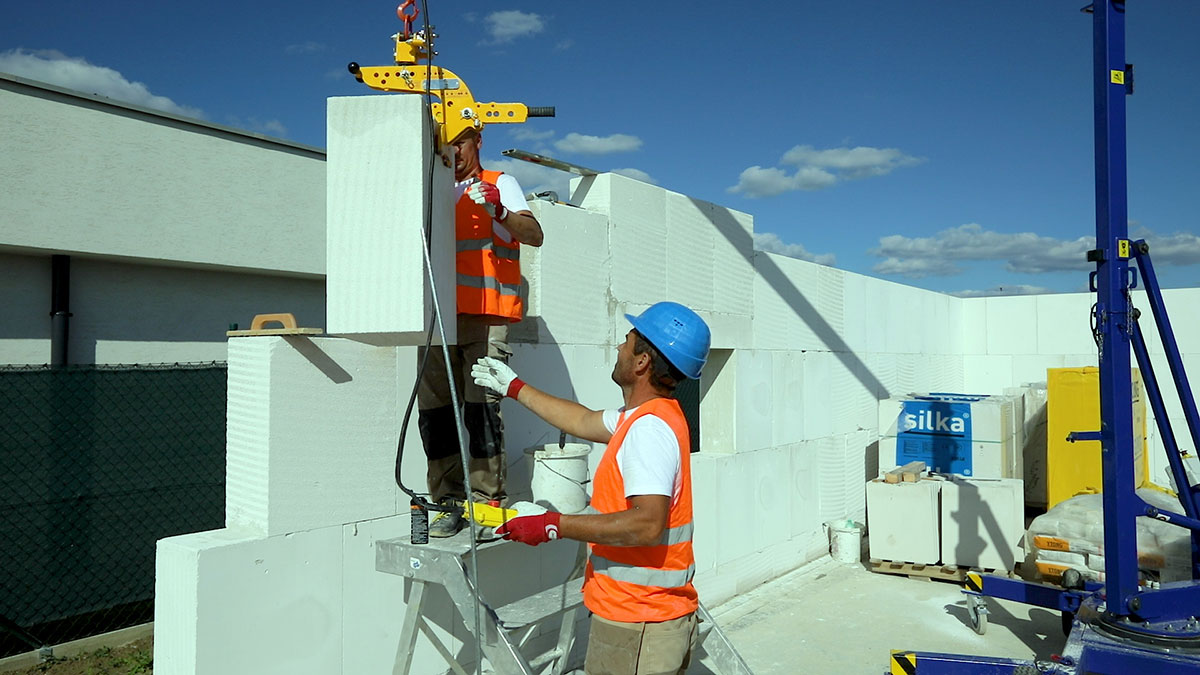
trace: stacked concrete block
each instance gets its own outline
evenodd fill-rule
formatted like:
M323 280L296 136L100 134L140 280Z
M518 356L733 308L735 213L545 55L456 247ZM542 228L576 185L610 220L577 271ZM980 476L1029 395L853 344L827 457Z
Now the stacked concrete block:
M753 347L760 349L795 350L828 350L829 336L834 334L819 312L815 290L819 282L819 265L780 255L760 251L755 254L755 276L753 284Z
M734 352L737 371L737 390L734 406L736 417L736 429L735 452L751 452L772 446L772 429L776 414L774 405L773 376L775 372L772 352L762 351L739 350Z
M226 524L264 535L274 535L398 514L398 491L393 480L397 432L397 350L342 339L288 336L235 338L229 343L229 379Z
M954 477L942 484L941 523L941 563L947 565L1012 571L1021 559L1020 547L1024 532L1024 489L1022 479L969 479Z
M914 461L923 461L933 471L982 478L1013 478L1023 476L1021 453L1024 421L1022 409L1018 408L1019 396L984 396L945 394L926 394L890 398L879 403L880 468L885 470Z
M522 273L527 283L528 293L525 320L510 329L510 340L515 342L526 337L537 342L564 344L613 344L614 334L621 339L629 324L618 314L615 323L610 304L609 290L614 272L609 251L607 216L572 207L536 200L529 204L544 229L544 244L540 247L522 246L521 257Z
M674 192L666 192L665 214L667 227L666 250L663 259L667 280L667 293L665 297L696 310L713 310L715 306L715 293L713 272L721 267L716 260L715 241L723 234L716 231L709 212L711 205ZM722 260L723 265L734 261ZM749 313L749 307L740 313ZM750 237L743 232L742 237Z
M985 298L987 330L986 340L987 354L1030 354L1037 353L1040 317L1036 310L1036 299L1032 296L1003 296ZM1081 318L1086 321L1086 316Z
M580 204L585 209L608 215L612 276L611 294L617 302L652 304L668 297L666 269L668 265L687 265L688 261L668 261L661 248L668 235L666 212L667 192L659 187L614 174L605 174L595 177L591 188Z
M265 539L242 530L224 529L159 540L157 548L155 592L155 671L167 675L249 672L268 673L342 673L343 577L340 525Z
M328 99L327 219L327 249L326 274L328 332L383 345L423 344L435 302L440 309L448 342L454 343L455 289L454 240L452 170L433 154L429 115L420 96L364 96ZM422 234L428 220L431 227L428 238L435 288L429 283Z
M867 517L869 533L869 551L872 559L919 564L937 564L941 555L939 531L940 525L940 511L939 506L942 481L925 479L915 482L887 483L876 479L866 484Z
M775 446L790 445L804 440L804 413L806 405L804 367L804 354L797 351L772 352L772 398L771 405L773 412L770 422L772 430L771 443Z

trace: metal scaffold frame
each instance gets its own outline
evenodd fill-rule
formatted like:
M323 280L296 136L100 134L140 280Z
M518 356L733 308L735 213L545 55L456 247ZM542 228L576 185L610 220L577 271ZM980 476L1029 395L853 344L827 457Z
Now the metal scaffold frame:
M986 625L986 596L1012 600L1062 612L1069 637L1061 655L1048 662L907 651L892 652L890 673L899 675L1055 673L1059 674L1200 673L1200 489L1189 482L1175 437L1132 300L1139 279L1153 314L1189 430L1193 450L1200 449L1200 419L1145 241L1128 239L1126 140L1126 97L1133 92L1133 68L1125 59L1125 0L1098 0L1084 10L1093 14L1096 204L1096 248L1087 254L1096 267L1089 278L1097 298L1092 317L1099 354L1101 429L1070 433L1070 441L1097 440L1102 448L1105 577L1103 584L1064 576L1064 587L971 573L966 582L968 610L978 632ZM1143 376L1181 504L1182 514L1154 508L1136 495L1132 409L1131 352ZM1191 530L1192 579L1143 589L1139 578L1136 525L1138 517L1156 518Z

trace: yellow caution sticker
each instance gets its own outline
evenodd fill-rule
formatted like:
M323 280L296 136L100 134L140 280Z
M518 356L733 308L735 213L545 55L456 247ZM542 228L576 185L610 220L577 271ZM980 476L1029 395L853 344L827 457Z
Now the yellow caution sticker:
M1125 260L1131 256L1131 241L1126 239L1122 239L1118 241L1118 257Z
M915 675L917 658L916 653L910 651L896 650L892 650L891 657L890 675Z
M1125 72L1122 70L1110 70L1111 78L1111 82L1114 84L1124 84L1124 80Z
M965 579L964 586L966 590L977 592L982 592L982 577L980 573L976 572L968 572Z

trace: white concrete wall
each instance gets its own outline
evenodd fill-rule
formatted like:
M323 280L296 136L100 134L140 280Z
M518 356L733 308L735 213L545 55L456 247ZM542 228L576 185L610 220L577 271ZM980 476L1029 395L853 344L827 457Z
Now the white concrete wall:
M0 212L6 217L0 245L61 253L91 254L318 276L324 271L324 160L321 150L259 137L209 124L112 103L98 97L79 95L5 76L0 78L0 147L4 147L4 160L0 165Z
M1097 348L1090 330L1090 311L1095 295L1088 293L966 299L963 303L963 325L965 388L973 392L994 393L1006 387L1032 382L1046 382L1046 368L1094 366L1098 365ZM1200 314L1193 309L1200 303L1200 289L1171 289L1163 291L1164 303L1194 393L1200 376ZM1142 313L1140 322L1147 341L1153 367L1161 388L1168 416L1180 445L1187 448L1195 447L1188 433L1176 387L1170 376L1165 355L1145 292L1134 290L1133 303ZM1161 485L1171 486L1164 446L1152 411L1147 403L1151 480ZM1137 365L1131 350L1131 364Z
M325 161L320 150L35 83L0 74L0 212L4 219L0 240L0 363L43 364L50 358L50 255L71 255L71 313L69 353L70 363L143 363L225 360L225 331L232 322L246 328L256 313L293 312L302 326L324 327L325 205Z

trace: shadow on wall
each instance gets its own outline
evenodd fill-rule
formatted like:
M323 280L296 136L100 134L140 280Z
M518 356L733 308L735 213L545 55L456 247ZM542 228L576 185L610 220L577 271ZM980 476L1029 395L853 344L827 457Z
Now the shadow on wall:
M881 399L890 397L891 393L873 374L863 361L856 355L804 294L767 255L752 255L746 259L754 269L778 294L799 319L805 322L817 338L843 363L847 370L860 380L861 385ZM712 225L738 251L754 251L753 238L726 208L698 200L691 199L698 210L707 214Z

